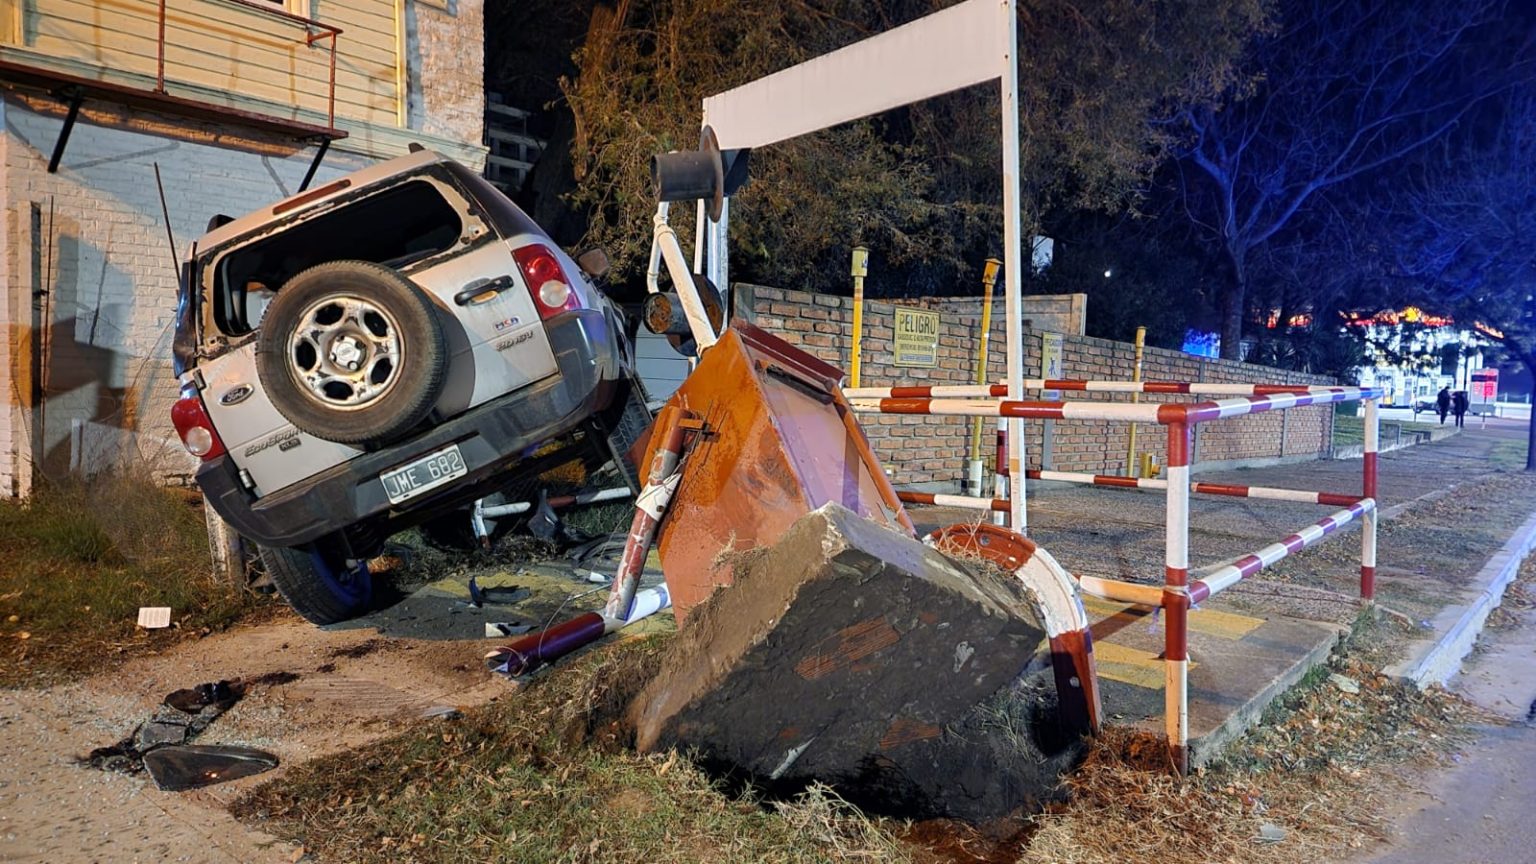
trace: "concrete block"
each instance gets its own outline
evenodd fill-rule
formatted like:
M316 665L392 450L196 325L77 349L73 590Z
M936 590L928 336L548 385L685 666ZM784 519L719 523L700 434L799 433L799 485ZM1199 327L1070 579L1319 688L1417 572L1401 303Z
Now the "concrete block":
M740 559L734 584L693 609L657 675L629 709L640 750L675 748L697 752L704 761L773 784L831 783L846 797L877 811L986 820L1047 799L1081 747L1077 740L1061 740L1042 629L1020 585L1006 576L953 561L907 536L863 519L834 503L799 519L771 549Z

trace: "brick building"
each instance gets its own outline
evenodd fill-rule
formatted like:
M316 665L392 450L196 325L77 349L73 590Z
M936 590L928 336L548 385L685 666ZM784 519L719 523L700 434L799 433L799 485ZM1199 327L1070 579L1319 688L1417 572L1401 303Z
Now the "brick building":
M136 461L171 477L192 471L167 418L177 390L170 363L171 324L176 300L175 262L216 213L237 215L297 192L308 176L314 183L403 152L415 141L480 169L484 163L483 0L0 0L0 227L6 240L0 262L0 393L8 412L0 431L0 497L26 495L42 473L51 476ZM162 217L155 167L163 180L169 226Z

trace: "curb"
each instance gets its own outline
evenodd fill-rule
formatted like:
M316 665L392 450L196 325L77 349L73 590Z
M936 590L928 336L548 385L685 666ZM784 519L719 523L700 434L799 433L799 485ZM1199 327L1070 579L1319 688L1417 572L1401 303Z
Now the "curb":
M1514 579L1526 557L1536 548L1536 513L1532 513L1501 549L1492 555L1474 579L1475 594L1466 604L1444 608L1430 624L1437 635L1432 639L1419 641L1410 646L1408 659L1388 667L1386 674L1422 688L1435 684L1443 684L1460 670L1462 660L1470 653L1491 611L1499 605L1507 587Z

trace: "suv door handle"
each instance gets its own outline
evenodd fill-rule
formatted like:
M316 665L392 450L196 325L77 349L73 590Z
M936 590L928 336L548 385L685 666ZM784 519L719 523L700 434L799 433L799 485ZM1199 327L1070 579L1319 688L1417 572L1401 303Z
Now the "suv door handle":
M453 296L454 303L460 306L467 306L476 298L488 294L496 294L513 286L513 281L510 275L503 275L494 279L471 284L463 288Z

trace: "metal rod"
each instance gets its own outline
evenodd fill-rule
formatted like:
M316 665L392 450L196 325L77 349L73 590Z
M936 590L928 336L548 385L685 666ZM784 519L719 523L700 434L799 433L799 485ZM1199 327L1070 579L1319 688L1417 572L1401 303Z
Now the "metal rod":
M1335 385L1281 385L1159 381L1132 381L1034 378L1024 380L1024 391L1055 390L1116 393L1150 393L1174 395L1234 396L1265 396L1287 394L1325 393L1351 389ZM976 385L938 385L844 388L846 398L914 398L937 397L960 398L999 398L1008 396L1006 384L982 384Z
M578 505L583 505L630 498L633 493L627 486L581 493L576 495L552 497L547 500L548 505L557 509ZM497 518L529 512L537 505L533 502L518 502L501 505L482 506L477 509L481 516L487 518Z
M989 346L994 288L1001 263L997 258L988 258L984 265L982 280L983 293L981 311L976 370L976 385L986 385L988 376ZM971 421L970 440L967 469L968 493L972 495L980 495L982 491L981 439L984 422L980 417Z
M629 617L648 552L656 530L680 479L678 470L682 460L685 429L681 425L688 413L670 405L653 426L651 433L657 444L650 463L647 482L637 499L632 523L604 612L610 630L622 627Z
M328 126L335 128L335 106L337 42L341 31L333 30L330 35L329 70L328 95Z
M297 192L303 192L307 190L311 183L330 146L331 139L323 138L316 153L309 166L298 188Z
M861 384L864 287L864 279L867 274L868 248L857 245L852 251L851 274L853 278L852 321L850 377L852 386L857 387Z
M50 174L56 173L76 121L84 97L82 93L75 91L69 97L68 110L62 125L48 164L46 172Z
M158 7L157 65L157 71L155 91L162 94L166 92L165 85L165 70L166 48L165 42L166 20L166 0L159 0Z
M1374 388L1342 387L1319 392L1258 396L1193 403L1137 404L1084 401L1030 401L926 397L850 398L849 403L853 410L875 413L956 416L1000 416L1023 419L1079 419L1166 424L1182 423L1187 425L1270 411L1380 397L1380 391Z
M1374 502L1378 497L1379 413L1377 399L1364 399L1364 444L1362 462L1362 495ZM1360 597L1368 603L1373 602L1377 552L1378 515L1374 507L1364 514L1360 576Z
M1362 499L1345 508L1249 555L1243 556L1223 565L1210 569L1190 586L1189 596L1192 603L1198 603L1226 589L1283 559L1315 544L1358 518L1375 513L1376 505L1373 499Z
M1023 398L1022 253L1020 118L1018 86L1018 21L1014 0L1001 0L999 6L1001 42L1002 168L1003 173L1004 267L1007 397L1016 401ZM1027 505L1024 485L1025 445L1022 419L1010 418L1006 424L1008 444L1008 496L1011 503L1009 525L1018 534L1027 535Z
M1141 383L1143 363L1146 328L1142 326L1138 326L1135 333L1134 352L1134 362L1132 378L1133 383ZM1136 449L1137 427L1135 423L1131 423L1128 429L1127 454L1125 464L1125 476L1130 477L1141 476L1136 465ZM1131 393L1131 400L1133 404L1140 402L1140 390Z

